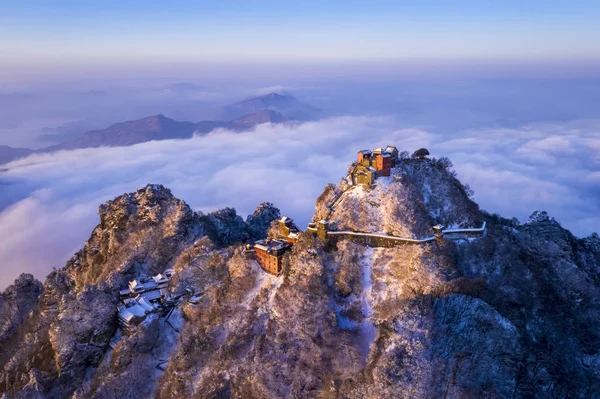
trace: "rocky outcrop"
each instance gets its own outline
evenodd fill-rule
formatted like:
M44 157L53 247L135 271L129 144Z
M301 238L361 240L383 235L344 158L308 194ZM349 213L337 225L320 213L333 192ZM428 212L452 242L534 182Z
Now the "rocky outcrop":
M228 246L237 243L239 244L250 240L253 241L266 238L270 224L275 220L280 218L280 211L271 203L266 202L259 205L253 213L247 217L246 222L239 216L234 208L224 208L206 215L203 219L207 224L207 233L215 243L221 246Z
M28 314L37 304L42 291L42 284L38 281L30 274L23 274L15 280L14 284L8 287L0 296L0 344L13 334L15 330L23 321Z
M125 194L99 207L100 222L83 248L67 263L66 270L75 283L78 289L88 284L94 285L104 281L116 290L126 285L128 279L160 272L167 268L177 254L205 233L207 226L202 220L202 216L192 211L188 205L173 196L169 190L160 185L149 185L135 193Z
M451 227L487 226L486 235L455 241L439 239L424 244L372 248L354 240L327 241L303 233L285 258L281 277L269 275L242 253L240 244L263 237L280 212L269 203L261 204L245 222L231 207L208 214L196 213L162 186L153 185L119 197L100 207L100 221L87 244L65 267L50 274L42 287L29 276L24 276L0 298L2 332L10 344L0 357L0 391L16 397L187 397L408 398L447 397L457 398L600 397L600 334L597 330L600 314L600 240L597 234L579 240L544 212L537 212L524 224L480 211L445 160L426 159L400 164L389 178L378 178L374 189L350 188L330 214L335 227L418 237L431 234L431 225L439 223ZM186 299L168 316L152 315L111 348L107 343L115 330L116 291L131 277L168 268L175 270L168 286L172 293L190 289L200 298L192 303ZM315 220L329 212L328 206L348 185L328 186L317 202Z
M518 392L517 385L519 374L519 362L523 355L517 328L507 319L503 317L487 303L479 299L464 295L452 294L435 301L433 308L434 323L432 352L433 366L436 371L433 375L433 391L436 397L492 397L507 398Z
M279 209L275 207L272 203L264 202L257 207L253 214L248 216L246 222L248 225L249 234L252 239L257 240L265 238L267 235L268 230L272 221L280 219L281 215Z

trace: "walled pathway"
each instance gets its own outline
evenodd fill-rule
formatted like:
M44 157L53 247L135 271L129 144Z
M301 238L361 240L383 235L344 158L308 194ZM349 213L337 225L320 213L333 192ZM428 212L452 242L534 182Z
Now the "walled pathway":
M386 242L390 245L399 244L421 244L435 241L438 237L434 236L418 239L390 235L383 233L372 233L358 232L346 230L327 230L327 236L354 239L366 239L368 242L377 246L389 246L387 245L377 245ZM473 236L478 237L484 236L486 231L486 222L484 222L480 228L450 229L442 230L440 236L449 239L466 239ZM318 228L309 226L306 231L316 235Z
M398 244L421 244L434 241L439 237L443 237L453 240L467 240L468 238L484 236L486 232L486 222L479 228L451 229L442 230L435 235L420 239L394 236L383 233L370 233L351 231L347 230L343 231L339 230L330 231L327 229L326 235L335 237L367 240L369 244L373 244L377 246L388 246ZM345 194L357 186L353 173L357 166L349 174L352 184L337 195L327 207L329 211L326 216L321 222L327 222L336 207L342 200ZM315 234L318 232L318 228L309 226L306 231ZM387 242L387 245L376 245L383 242Z

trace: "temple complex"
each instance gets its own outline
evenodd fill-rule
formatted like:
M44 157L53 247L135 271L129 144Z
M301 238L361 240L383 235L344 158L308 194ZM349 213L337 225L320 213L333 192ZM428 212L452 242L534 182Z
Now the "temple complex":
M147 314L155 312L165 308L165 304L169 296L168 283L172 274L172 270L168 270L151 277L134 279L130 281L127 288L120 291L120 303L117 308L118 312L118 322L121 328L127 333L131 325L138 324L146 318Z
M352 180L355 185L364 185L371 186L378 177L385 176L390 176L392 167L395 167L398 160L398 149L394 146L388 146L384 149L382 148L378 148L372 151L370 150L362 150L358 152L357 160L351 173Z

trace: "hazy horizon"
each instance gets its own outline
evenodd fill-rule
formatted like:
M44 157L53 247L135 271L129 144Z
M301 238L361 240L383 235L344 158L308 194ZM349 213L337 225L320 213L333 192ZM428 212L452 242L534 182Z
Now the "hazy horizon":
M253 79L300 77L314 79L344 76L367 77L376 71L379 78L394 79L406 74L421 74L423 68L431 72L466 71L468 75L503 76L569 76L596 75L600 62L600 33L596 27L600 14L600 4L590 1L569 2L561 0L520 2L512 0L499 3L464 0L450 3L440 0L422 2L381 0L371 3L355 1L297 1L275 2L264 0L248 3L177 0L169 3L137 0L99 5L65 0L51 2L35 0L26 2L8 1L0 5L0 47L3 51L3 61L0 67L0 85L43 83L45 79L58 81L104 77L153 77L162 76L225 79L251 74Z

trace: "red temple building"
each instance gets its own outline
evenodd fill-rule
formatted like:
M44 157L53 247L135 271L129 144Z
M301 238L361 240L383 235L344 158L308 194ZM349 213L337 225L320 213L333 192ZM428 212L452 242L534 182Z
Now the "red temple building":
M283 240L267 239L258 241L254 245L255 259L264 270L272 274L277 275L281 274L282 266L283 256L287 250L291 249L292 244Z
M372 151L370 150L363 150L358 152L357 157L358 164L354 171L354 180L359 184L372 185L375 179L382 176L391 176L391 168L396 166L398 155L398 150L393 146L388 146L384 149L378 148Z

